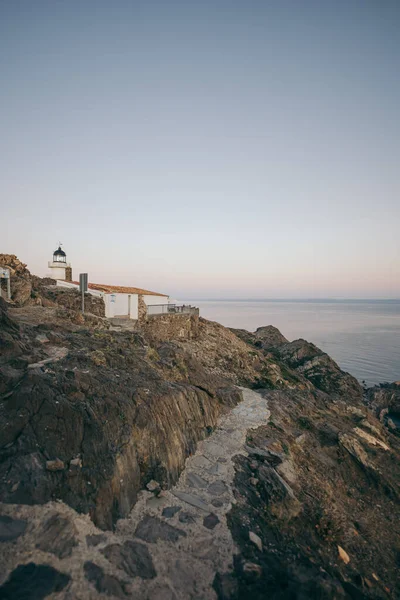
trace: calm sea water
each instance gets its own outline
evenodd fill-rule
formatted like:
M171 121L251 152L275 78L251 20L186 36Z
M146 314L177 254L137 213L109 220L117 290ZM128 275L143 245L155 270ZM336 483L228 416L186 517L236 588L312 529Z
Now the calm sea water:
M300 337L314 343L336 360L341 367L369 385L400 380L400 300L385 301L202 301L191 300L190 303L200 307L200 315L229 327L242 328L252 331L263 325L274 325L291 341Z

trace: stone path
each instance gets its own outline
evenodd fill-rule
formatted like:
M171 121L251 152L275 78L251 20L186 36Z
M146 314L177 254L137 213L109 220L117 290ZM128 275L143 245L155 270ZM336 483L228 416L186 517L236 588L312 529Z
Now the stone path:
M232 458L239 454L246 454L246 432L267 422L270 414L266 400L255 392L242 388L243 401L221 418L215 431L210 437L199 444L195 455L187 459L185 468L176 486L157 497L149 491L142 491L129 517L118 521L115 532L98 530L87 515L79 514L62 502L51 502L44 505L26 506L0 505L0 562L4 570L0 577L0 598L29 597L34 600L94 600L112 598L144 600L216 600L213 583L217 573L224 576L224 584L229 585L233 559L236 549L226 522L226 515L234 501L232 486L235 473ZM261 540L253 533L249 532L250 539L259 547Z
M232 570L232 562L235 546L226 522L226 515L234 501L232 490L234 471L232 457L238 454L247 454L245 447L246 433L249 428L257 427L267 422L270 414L266 401L256 392L242 388L243 401L228 414L222 417L216 430L210 437L199 444L196 454L188 459L177 485L157 499L150 492L142 492L129 518L118 522L116 533L126 538L136 537L147 545L157 576L149 580L136 579L132 587L133 596L150 600L215 600L217 596L212 586L216 573L224 574Z

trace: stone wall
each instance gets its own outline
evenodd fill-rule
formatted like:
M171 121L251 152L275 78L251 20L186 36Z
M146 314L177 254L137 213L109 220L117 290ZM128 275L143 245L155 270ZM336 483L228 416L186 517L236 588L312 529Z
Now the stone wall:
M144 300L143 295L139 294L138 299L138 319L139 323L143 323L146 322L147 318L147 306Z
M71 282L73 281L72 276L72 268L67 266L65 272L65 279L67 282Z
M145 333L155 340L165 341L180 340L189 340L198 338L199 324L199 319L198 315L184 314L161 314L148 317L146 321L141 323L141 328Z

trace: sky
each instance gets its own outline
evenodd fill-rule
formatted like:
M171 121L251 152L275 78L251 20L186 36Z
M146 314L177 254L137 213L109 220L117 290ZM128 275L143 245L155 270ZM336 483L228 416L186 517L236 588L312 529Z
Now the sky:
M400 298L400 35L400 3L396 0L123 0L0 0L0 252L17 254L36 275L47 275L47 263L61 240L75 277L87 271L91 282L138 286L183 298Z

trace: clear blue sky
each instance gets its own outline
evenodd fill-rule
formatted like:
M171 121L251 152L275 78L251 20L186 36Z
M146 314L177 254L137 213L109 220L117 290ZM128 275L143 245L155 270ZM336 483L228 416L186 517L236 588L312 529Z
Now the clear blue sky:
M53 250L61 239L75 273L88 270L91 281L147 287L179 297L400 297L400 35L400 2L387 0L140 0L0 0L0 168L1 220L0 251L18 254L34 273L44 275Z

